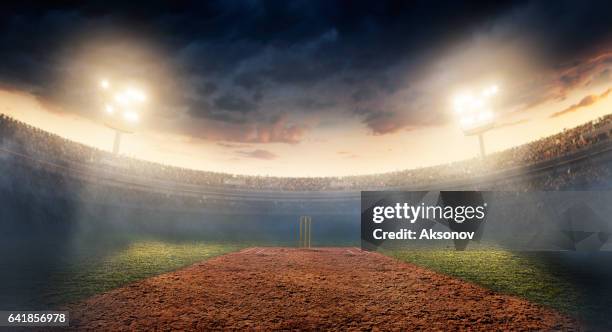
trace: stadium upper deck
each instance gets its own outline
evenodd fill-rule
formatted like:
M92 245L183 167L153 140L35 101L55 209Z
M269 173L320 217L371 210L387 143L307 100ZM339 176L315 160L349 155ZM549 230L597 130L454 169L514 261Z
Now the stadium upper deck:
M604 182L610 179L610 161L612 157L612 114L537 141L490 155L483 159L474 159L431 167L388 173L359 176L304 178L253 176L246 176L193 170L153 163L131 158L123 157L70 141L0 114L0 157L27 166L35 166L48 172L56 172L83 180L140 189L199 196L206 195L242 199L248 198L267 199L279 197L279 191L283 199L302 199L306 197L325 199L341 196L345 198L357 198L359 190L390 189L459 189L474 188L479 189L502 188L510 190L551 189L572 188Z

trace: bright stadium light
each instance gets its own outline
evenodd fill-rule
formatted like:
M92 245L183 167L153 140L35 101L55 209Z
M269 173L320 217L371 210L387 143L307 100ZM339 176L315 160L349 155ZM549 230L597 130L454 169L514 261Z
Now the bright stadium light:
M130 99L138 102L142 102L146 101L146 97L144 93L141 91L133 88L129 88L125 93Z
M133 133L136 124L140 121L141 106L148 100L146 94L142 91L133 87L129 87L119 90L112 88L110 82L106 79L100 80L100 87L105 91L103 95L105 99L104 109L107 116L104 124L116 131L113 146L113 153L118 154L120 145L121 135L127 133Z
M119 94L115 94L114 98L115 102L122 105L126 105L129 103L129 99L127 97L124 93L117 93Z
M453 100L454 110L458 118L459 123L465 135L477 135L479 139L481 156L484 157L485 153L484 141L483 134L494 127L494 115L491 104L491 100L499 91L497 85L492 85L483 89L480 94L464 93L456 96Z
M131 111L127 111L123 113L123 116L126 121L133 122L138 122L139 118L138 114L135 112Z
M489 97L494 95L497 94L498 90L498 87L495 85L493 85L489 87L484 89L482 93L483 96L485 97Z

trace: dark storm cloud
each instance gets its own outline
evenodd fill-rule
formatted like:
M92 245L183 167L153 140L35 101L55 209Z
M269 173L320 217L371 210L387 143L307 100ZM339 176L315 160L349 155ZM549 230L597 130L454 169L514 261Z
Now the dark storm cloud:
M201 87L200 91L202 95L207 96L213 94L216 90L217 92L218 87L217 85L211 82L207 82Z
M296 105L305 110L324 110L332 108L338 105L335 101L320 100L315 97L315 98L304 97L306 98L297 98L295 102Z
M396 113L392 112L368 109L357 109L353 112L360 116L362 120L372 131L373 135L379 135L391 133L398 131L406 126L405 120L401 119Z
M236 95L226 94L215 98L212 104L200 98L192 99L189 107L189 114L194 117L198 118L202 118L224 122L233 123L245 123L249 121L249 113L255 112L258 106L256 103L242 97Z
M118 51L98 61L105 65L112 64L127 75L137 76L156 85L158 108L153 113L175 122L172 130L221 141L298 143L310 128L303 122L305 115L348 117L362 122L372 133L381 135L407 128L446 123L445 105L435 88L423 85L431 76L440 75L440 69L434 65L457 45L483 35L501 45L521 41L536 46L538 55L542 58L543 79L525 78L508 103L520 104L527 108L550 99L562 99L568 90L603 80L610 61L605 55L612 31L609 2L548 1L490 2L485 3L381 1L253 1L174 2L86 2L5 4L0 12L0 83L33 92L42 98L74 104L92 114L91 98L66 83L66 77L82 77L90 64L86 60L71 64L69 59L77 59L84 44L92 43L103 49L113 47L151 50L152 58L129 51L127 56ZM453 83L442 78L439 84ZM204 123L199 129L192 123ZM232 130L213 130L228 127Z
M286 115L278 115L271 118L250 122L240 122L233 119L226 121L204 121L200 118L194 118L183 125L182 129L196 137L202 137L222 142L219 146L229 148L228 142L243 143L273 143L296 144L302 141L305 135L310 128L306 125L292 123L288 120Z
M600 79L594 83L612 83L608 80L604 82L605 74L612 64L610 51L612 47L612 24L605 13L612 8L612 3L605 1L578 2L574 1L562 1L553 3L542 1L532 1L503 19L502 28L509 39L523 38L531 43L535 55L539 56L542 67L540 71L526 77L526 82L521 89L522 93L517 99L525 102L526 108L538 105L549 100L563 100L571 90L587 86ZM551 74L546 76L547 71Z
M216 107L223 110L234 112L245 113L255 111L257 107L257 105L250 101L244 98L238 96L232 95L223 95L216 98L214 102Z

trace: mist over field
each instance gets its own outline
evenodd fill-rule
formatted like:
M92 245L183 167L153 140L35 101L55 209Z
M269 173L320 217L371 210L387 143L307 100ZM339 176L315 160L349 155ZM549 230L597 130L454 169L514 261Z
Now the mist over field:
M126 282L165 271L171 267L178 268L208 257L210 252L221 253L251 246L295 246L298 242L299 212L310 213L313 219L312 237L314 246L359 245L359 202L345 203L340 211L332 204L323 204L327 207L321 212L321 204L298 203L302 208L276 207L268 202L252 203L235 209L183 208L179 199L173 202L171 196L163 196L171 203L156 206L138 201L138 192L127 195L115 191L111 188L82 183L60 175L50 178L41 170L17 167L17 161L4 154L1 166L0 189L2 232L0 236L0 249L7 254L0 256L0 265L4 272L0 278L1 295L0 302L8 309L46 309L96 293L87 291L82 294L69 287L68 291L75 293L71 296L59 294L67 291L64 283L74 283L76 287L88 287L82 282L94 282L85 272L82 276L73 269L91 269L90 273L96 273L97 269L86 264L99 264L118 255L129 255L136 248L153 251L148 253L149 261L131 261L128 265L135 269L147 269L144 265L167 260L178 254L179 263L166 262L150 272L135 272L136 278L110 283L114 288ZM122 269L126 266L110 264L110 268ZM114 193L123 197L113 197Z

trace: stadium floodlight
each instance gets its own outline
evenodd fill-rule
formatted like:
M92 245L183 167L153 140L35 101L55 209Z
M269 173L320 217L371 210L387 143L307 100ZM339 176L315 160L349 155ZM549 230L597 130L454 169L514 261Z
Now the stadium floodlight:
M132 88L130 88L125 91L126 95L130 100L140 102L145 102L146 100L146 96L142 91Z
M104 109L106 114L105 125L114 130L115 134L113 146L113 153L118 155L122 134L133 133L136 125L140 119L141 107L147 100L146 94L142 91L133 87L128 87L122 90L111 89L111 83L106 79L100 80L100 86L104 93L103 95L105 99Z
M123 113L123 115L125 120L131 122L137 122L139 118L138 114L135 112L131 111L127 111Z
M119 93L114 96L114 101L119 104L124 105L126 105L129 101L127 97L122 93Z
M476 135L479 137L480 151L481 156L485 157L484 133L494 127L494 114L492 109L491 98L498 94L499 89L496 85L492 85L483 89L478 95L470 92L455 96L453 102L455 114L457 115L460 126L466 136Z

